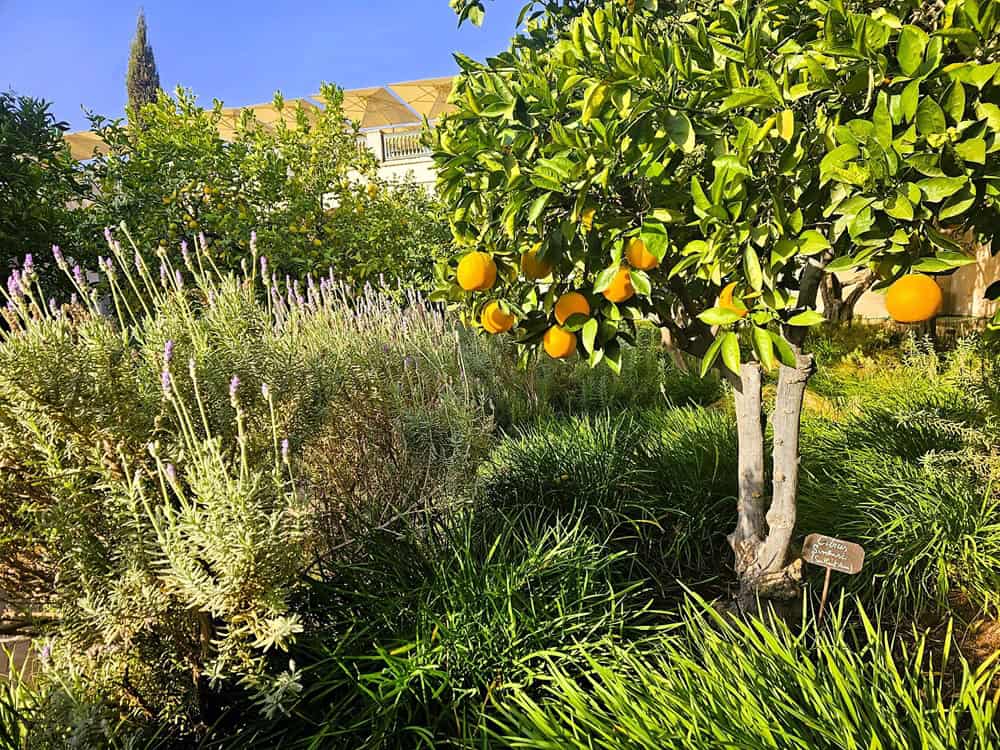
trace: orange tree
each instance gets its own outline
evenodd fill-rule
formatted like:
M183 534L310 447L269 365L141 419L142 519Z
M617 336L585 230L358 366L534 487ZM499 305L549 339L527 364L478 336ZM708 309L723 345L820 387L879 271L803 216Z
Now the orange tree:
M853 10L839 0L661 2L640 0L581 5L544 45L519 43L483 64L457 55L462 71L452 98L458 109L433 136L440 185L459 252L451 265L441 268L438 295L494 329L496 309L508 316L525 359L541 346L553 356L578 355L620 370L622 342L630 341L640 320L665 328L674 345L726 373L734 388L739 444L738 521L730 537L743 598L795 596L802 565L791 552L796 516L799 423L804 390L815 365L804 345L806 330L824 318L816 309L817 288L826 273L864 268L876 271L882 289L911 274L946 273L972 260L949 237L969 227L991 235L1000 187L1000 25L997 1L953 0L942 10ZM770 481L765 470L762 370L777 372Z

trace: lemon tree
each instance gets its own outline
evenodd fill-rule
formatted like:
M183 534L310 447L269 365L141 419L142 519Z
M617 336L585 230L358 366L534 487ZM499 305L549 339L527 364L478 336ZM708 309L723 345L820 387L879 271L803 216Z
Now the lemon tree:
M939 12L906 6L855 10L838 0L662 2L641 0L573 6L556 3L564 23L549 25L547 44L514 43L510 50L482 64L457 55L462 70L452 98L458 109L434 135L434 156L457 250L454 262L439 269L438 299L447 300L475 321L490 303L515 319L514 333L526 359L541 349L562 357L568 345L592 364L621 369L621 343L631 341L641 320L662 326L677 347L701 359L703 371L720 366L734 384L740 444L739 524L730 537L745 596L795 596L801 563L790 558L797 492L799 415L814 361L803 346L807 328L824 320L815 303L823 274L866 268L876 273L883 288L912 273L948 273L972 260L952 238L968 228L989 237L995 228L1000 187L1000 7L996 2L952 1ZM778 374L772 481L766 486L761 407L762 370ZM488 257L496 269L492 284L473 288L459 283L455 270L469 252ZM557 314L569 294L586 302L567 316Z

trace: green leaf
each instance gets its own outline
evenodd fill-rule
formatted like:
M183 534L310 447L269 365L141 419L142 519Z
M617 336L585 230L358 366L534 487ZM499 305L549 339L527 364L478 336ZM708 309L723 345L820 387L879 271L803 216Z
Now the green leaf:
M807 230L800 235L801 243L799 247L799 252L803 255L812 255L828 250L831 246L827 238L820 232L816 230Z
M964 114L966 105L966 98L964 88L961 82L955 81L952 85L945 99L944 106L945 112L956 124L961 122L964 118Z
M920 81L911 81L904 89L901 95L900 106L902 116L905 122L909 122L913 120L918 110Z
M954 145L954 149L957 155L965 161L980 164L985 164L987 147L984 139L980 138L974 138Z
M532 223L538 219L552 196L552 192L547 192L538 196L533 202L529 210L528 217L528 221Z
M640 238L646 246L647 251L661 261L666 253L668 245L668 237L666 227L660 222L655 220L647 219L643 224L640 231Z
M944 113L941 107L932 99L926 95L920 102L917 109L916 118L916 124L919 132L923 135L928 135L946 132L946 122Z
M904 27L900 35L897 50L897 59L901 69L905 75L912 76L922 64L929 36L921 29L915 26L909 25Z
M730 331L722 336L721 355L724 365L732 372L738 374L740 369L741 362L739 342L738 336L734 332Z
M774 369L775 365L774 344L769 332L765 329L754 325L751 331L751 335L753 347L758 359L766 370L770 371Z
M932 203L939 202L956 193L966 185L968 181L968 177L934 177L921 180L916 183L921 190L926 201Z
M822 314L814 310L807 310L792 316L787 320L787 324L791 326L802 327L812 326L824 322L825 318Z
M651 283L649 277L644 271L634 269L630 271L630 277L634 288L637 294L645 297L649 297L651 293Z
M894 218L905 221L911 221L914 217L913 204L898 190L890 199L885 202L884 209L886 214Z
M615 263L601 271L595 279L593 290L596 293L600 293L606 290L611 284L619 269L619 264Z
M664 123L669 139L685 153L689 153L694 149L696 142L694 129L688 117L682 112L677 112L667 116Z
M713 365L718 357L721 349L723 337L716 337L711 344L702 360L700 371L700 376L703 377Z
M744 256L743 260L744 272L749 283L754 290L759 291L763 288L763 274L759 258L753 248L748 245L744 251Z
M608 84L601 82L591 83L585 94L583 110L581 118L581 122L585 124L589 123L594 116L599 112L607 97L608 91Z
M706 310L697 316L701 321L711 326L723 326L732 324L742 319L737 313L727 308L714 307Z
M769 332L775 347L776 352L779 360L782 364L791 367L795 367L797 363L794 351L786 340L780 335L774 332Z
M596 318L591 317L582 328L582 341L585 351L592 355L594 349L594 345L598 329L598 322Z

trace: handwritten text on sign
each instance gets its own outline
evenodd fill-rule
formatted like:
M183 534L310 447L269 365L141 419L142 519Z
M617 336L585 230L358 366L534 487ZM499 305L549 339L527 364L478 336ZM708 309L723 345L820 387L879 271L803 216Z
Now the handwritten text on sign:
M805 561L811 564L835 570L842 573L855 574L861 571L865 555L864 549L858 544L819 534L810 534L804 541L802 554Z

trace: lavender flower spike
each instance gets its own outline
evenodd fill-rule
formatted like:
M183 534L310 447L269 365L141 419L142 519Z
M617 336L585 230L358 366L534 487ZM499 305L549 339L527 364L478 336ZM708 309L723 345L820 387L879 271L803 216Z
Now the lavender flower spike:
M270 399L270 391L269 387L267 383L263 383L261 387L261 391L263 398L267 400Z
M65 267L65 260L62 252L59 246L54 244L52 247L52 253L57 265L61 268Z
M33 255L29 253L25 255L23 266L23 270L25 274L30 274L34 267Z
M84 287L86 284L84 277L83 272L78 263L72 268L72 273L74 280L80 287Z
M257 234L255 230L252 230L250 236L250 246L251 254L256 255L257 238Z
M290 447L289 440L286 438L281 441L281 453L282 459L287 465L289 458L289 453Z
M165 342L163 355L164 363L165 365L169 364L172 358L175 344L173 340L169 340Z
M112 246L113 242L113 237L112 232L110 227L104 227L104 235L105 239L109 246Z
M175 468L172 463L167 463L164 468L164 472L169 483L174 484L176 481L176 473Z
M161 373L161 383L162 389L165 395L169 396L171 391L172 377L169 369L165 366Z
M238 376L234 375L230 381L229 390L230 399L234 406L236 405L237 401L237 395L240 384L240 380Z
M186 240L181 240L181 251L183 262L190 268L190 253L188 248L188 244Z

